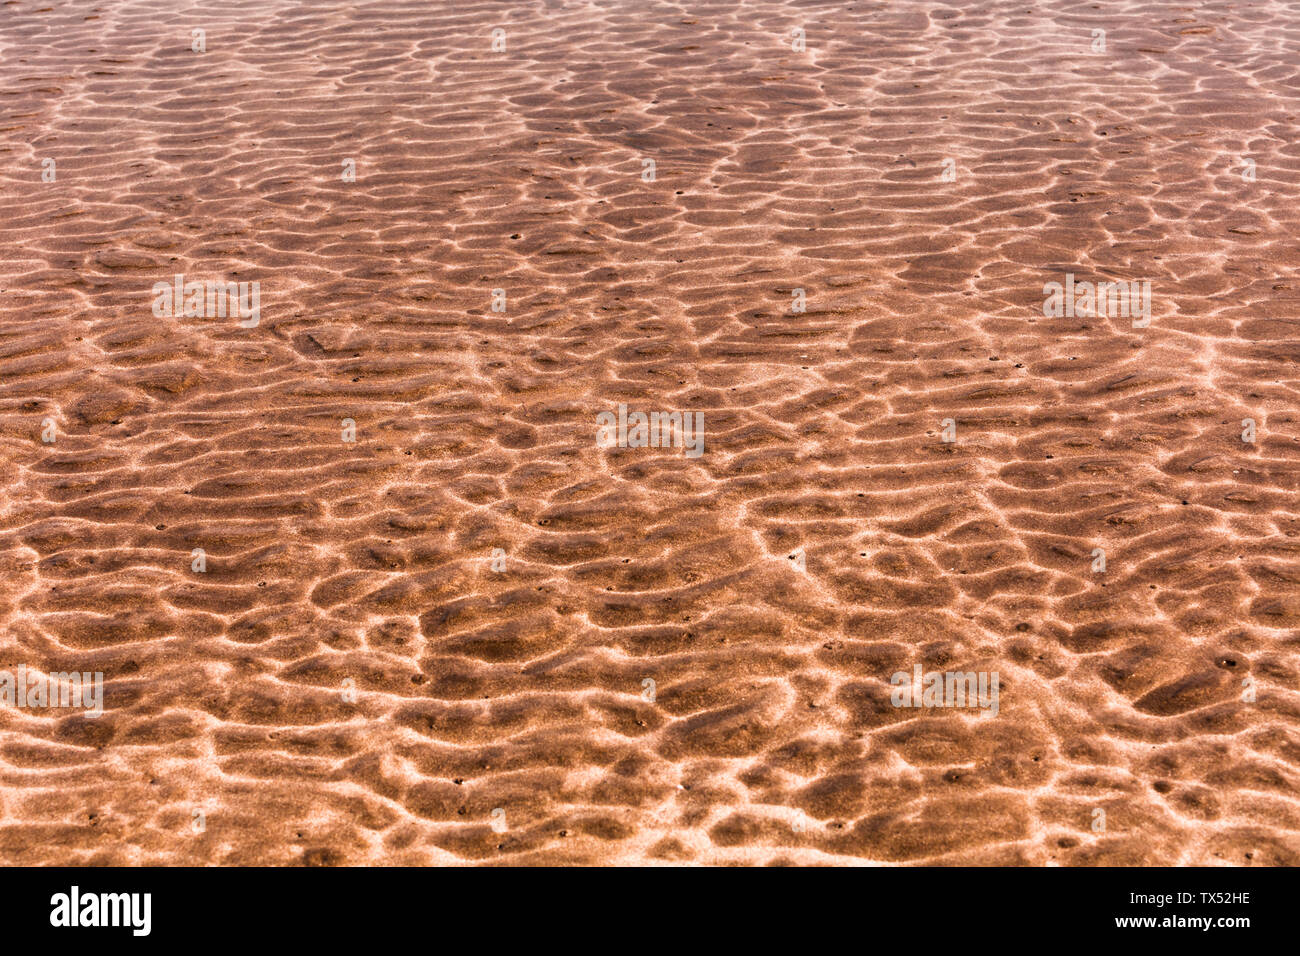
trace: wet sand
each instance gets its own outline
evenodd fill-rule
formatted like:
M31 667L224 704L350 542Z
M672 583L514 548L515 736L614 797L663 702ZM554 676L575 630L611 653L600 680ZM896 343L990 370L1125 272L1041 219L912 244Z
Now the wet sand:
M104 712L0 706L0 861L10 864L1300 864L1300 389L1300 23L1293 3L723 3L8 2L0 10L0 668L104 673ZM915 669L1000 674L999 713L893 707L890 675ZM174 276L260 283L261 319L153 314L154 284ZM1044 282L1149 279L1152 319L1044 316ZM598 446L595 417L618 408L702 413L706 449Z

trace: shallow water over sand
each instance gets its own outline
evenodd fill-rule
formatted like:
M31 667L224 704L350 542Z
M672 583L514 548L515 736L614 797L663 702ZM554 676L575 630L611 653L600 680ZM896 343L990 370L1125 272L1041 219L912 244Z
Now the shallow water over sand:
M1300 23L1294 4L860 3L21 3L0 6L0 667L104 673L104 714L0 706L0 859L7 863L356 864L629 862L1111 864L1300 864L1300 561L1298 375L1300 352ZM1043 284L1078 279L1151 281L1152 319L1043 316ZM999 674L998 711L893 707L890 676L924 670ZM155 314L153 286L174 277L260 283L260 319ZM618 409L702 414L706 449L599 446L596 415Z

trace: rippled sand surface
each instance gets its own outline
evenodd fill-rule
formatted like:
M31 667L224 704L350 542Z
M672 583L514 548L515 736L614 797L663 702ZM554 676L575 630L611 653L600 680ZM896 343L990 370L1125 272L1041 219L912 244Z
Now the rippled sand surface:
M0 669L104 672L105 713L0 706L0 859L7 863L186 864L724 863L1049 864L1300 864L1300 420L1300 12L1295 3L855 2L199 3L8 0L0 10ZM1042 285L1066 276L1151 281L1152 319L1044 317ZM260 282L261 321L153 315L153 284L174 276ZM892 707L890 675L914 669L999 673L999 712ZM706 451L597 446L596 415L618 407L703 414Z

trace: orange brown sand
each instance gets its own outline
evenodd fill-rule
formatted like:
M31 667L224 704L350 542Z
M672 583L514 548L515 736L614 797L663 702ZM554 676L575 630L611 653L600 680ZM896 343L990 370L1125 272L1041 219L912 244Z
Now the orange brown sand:
M1300 25L1292 3L1010 2L221 2L8 0L0 10L0 669L104 672L105 712L0 707L0 861L11 864L1295 864L1300 862L1300 374ZM1151 281L1153 322L1044 316L1042 287L1065 276ZM890 674L924 670L999 672L999 714L892 707ZM261 322L153 315L151 286L174 276L261 283ZM596 415L618 407L703 414L706 452L597 446Z

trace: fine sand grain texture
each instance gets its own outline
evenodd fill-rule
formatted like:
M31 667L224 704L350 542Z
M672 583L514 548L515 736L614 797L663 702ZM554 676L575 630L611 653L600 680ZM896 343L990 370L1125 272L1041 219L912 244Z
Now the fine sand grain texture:
M654 2L216 2L7 0L0 21L0 671L103 672L105 712L0 703L0 861L12 864L1300 864L1300 12L1294 2ZM1045 282L1149 281L1151 325L1122 316L1045 316ZM915 670L999 675L998 708L897 708L890 676ZM705 449L601 446L597 415L637 410L702 414ZM258 282L260 315L155 313L154 283Z

